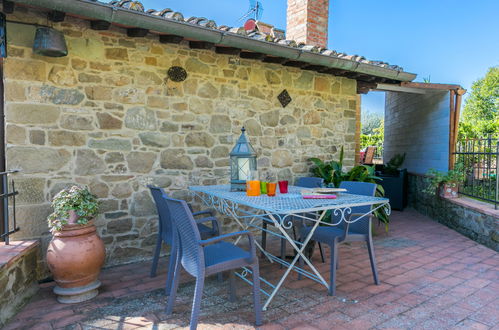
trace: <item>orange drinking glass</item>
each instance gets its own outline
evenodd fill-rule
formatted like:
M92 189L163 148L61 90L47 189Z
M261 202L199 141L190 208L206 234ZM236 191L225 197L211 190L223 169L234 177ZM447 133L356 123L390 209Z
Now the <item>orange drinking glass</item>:
M260 196L260 181L256 180L251 180L253 181L247 181L247 192L246 190L247 196Z
M267 195L270 197L272 197L276 195L276 191L277 183L267 183Z

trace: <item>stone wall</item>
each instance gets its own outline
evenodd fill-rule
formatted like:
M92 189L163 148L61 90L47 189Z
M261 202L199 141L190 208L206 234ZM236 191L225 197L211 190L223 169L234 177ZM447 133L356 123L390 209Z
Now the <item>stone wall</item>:
M39 257L39 243L36 241L11 241L9 245L5 245L4 243L0 243L0 328L4 326L9 319L13 317L38 290L37 274L36 270Z
M426 183L424 176L409 174L409 204L423 214L454 229L464 235L474 240L499 252L499 211L494 210L492 205L465 198L451 199L445 199L438 196L434 196L423 193Z
M42 238L43 252L50 237L45 219L51 211L50 200L59 190L74 183L86 185L102 200L102 211L96 223L107 248L107 266L151 256L156 230L155 208L145 184L153 184L163 187L175 197L190 199L186 190L189 185L227 183L229 175L228 154L244 125L257 152L259 169L274 169L282 177L291 178L308 174L311 164L306 160L314 155L328 159L335 158L341 146L345 146L346 166L354 164L357 96L355 80L218 54L211 50L192 50L187 43L162 45L154 34L143 38L128 38L124 29L116 28L106 31L92 31L88 22L67 17L65 22L54 23L54 27L65 34L70 56L59 58L50 58L34 55L31 49L35 27L16 24L8 24L8 57L5 61L7 156L8 168L19 168L23 171L15 176L19 194L17 211L21 230L15 238ZM46 24L46 13L28 12L20 8L8 19ZM181 84L167 79L167 70L172 66L183 66L189 77ZM283 109L276 96L285 88L293 101Z

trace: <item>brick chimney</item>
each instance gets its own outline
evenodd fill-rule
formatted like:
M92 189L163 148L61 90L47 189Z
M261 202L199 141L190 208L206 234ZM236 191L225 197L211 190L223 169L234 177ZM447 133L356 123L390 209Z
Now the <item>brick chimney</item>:
M287 0L287 23L286 38L312 45L320 47L327 48L328 34L328 24L329 0Z

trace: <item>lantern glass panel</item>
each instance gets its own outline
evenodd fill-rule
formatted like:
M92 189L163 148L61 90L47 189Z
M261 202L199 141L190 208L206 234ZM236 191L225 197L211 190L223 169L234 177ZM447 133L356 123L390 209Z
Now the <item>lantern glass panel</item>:
M250 177L250 170L251 172L250 163L250 158L238 158L238 176L239 180L248 180Z

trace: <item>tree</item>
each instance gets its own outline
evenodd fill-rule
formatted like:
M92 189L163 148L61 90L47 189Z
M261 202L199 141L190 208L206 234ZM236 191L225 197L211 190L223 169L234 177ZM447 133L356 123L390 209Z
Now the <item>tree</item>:
M383 125L382 124L383 118L381 114L373 112L366 112L366 113L362 115L361 125L362 129L362 134L368 135L375 134L374 130L378 128Z
M473 83L469 97L466 100L460 123L459 132L460 139L485 137L489 134L499 134L499 66L490 67L485 77L479 79Z
M384 119L381 114L372 112L368 112L362 116L360 142L361 150L369 146L376 146L379 153L381 154L383 149L384 135Z
M383 149L384 135L384 122L385 121L381 120L379 127L373 128L373 129L371 134L364 134L362 133L360 137L360 148L363 149L369 146L373 146L377 147L379 154L382 154Z

